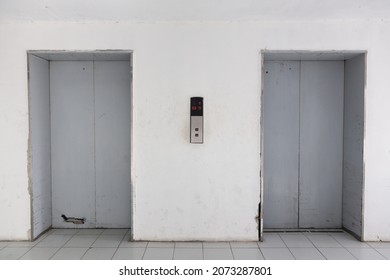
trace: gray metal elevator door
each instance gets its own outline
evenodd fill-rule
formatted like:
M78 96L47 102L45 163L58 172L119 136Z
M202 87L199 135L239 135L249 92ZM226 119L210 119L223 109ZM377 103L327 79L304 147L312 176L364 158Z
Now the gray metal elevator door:
M95 142L96 186L96 226L109 228L130 227L131 198L130 187L130 118L131 106L130 83L130 63L126 61L95 61Z
M50 66L51 145L52 167L52 224L53 228L72 227L76 225L63 222L61 215L73 216L86 218L86 223L78 227L95 227L96 222L95 213L95 179L94 156L94 118L93 63L89 61L51 61Z
M264 64L264 98L263 103L264 131L264 228L340 228L341 224L343 124L343 105L344 61L271 61Z
M341 228L342 222L342 179L343 139L343 109L344 61L306 61L301 63L300 121L300 165L299 188L300 195L299 200L299 228Z
M86 223L76 227L92 228L96 227L117 228L130 228L131 207L130 184L130 116L131 109L130 76L130 62L124 61L51 61L50 66L51 100L52 189L52 204L53 228L74 227L76 225L62 222L61 214L78 217L86 218Z
M298 188L299 124L299 62L286 62L269 62L264 65L264 103L263 107L264 125L264 201L264 228L298 228Z

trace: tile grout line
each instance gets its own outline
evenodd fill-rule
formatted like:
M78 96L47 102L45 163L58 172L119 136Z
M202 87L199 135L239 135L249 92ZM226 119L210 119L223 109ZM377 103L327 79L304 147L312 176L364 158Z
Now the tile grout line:
M292 256L293 256L294 260L296 260L296 259L295 255L291 252L290 248L287 244L282 237L282 236L279 235L281 234L278 234L282 241L285 245L286 247L289 251Z
M342 243L338 241L335 237L330 234L328 235L335 240L342 248L347 248L345 247L344 247Z
M387 260L390 260L390 258L387 257L380 252L375 249L376 253L377 252Z
M264 261L265 259L265 257L261 249L260 242L257 242L257 246L263 258ZM263 238L264 240L264 235Z
M354 248L352 247L347 248L349 247L345 247L345 248L347 251L347 252L351 254L355 259L360 260L360 259L353 254L349 249L349 248Z
M309 237L304 234L304 235L312 244L317 251L323 256L326 261L327 259L326 257L320 250Z
M34 246L29 248L29 250L28 250L18 258L17 259L19 260L23 257L29 252L37 245L35 244Z
M382 256L387 260L390 260L390 256L389 258L384 255L379 251L377 250L380 249L386 249L386 248L390 249L390 247L375 247L370 244L370 242L363 242L365 243L371 248L375 250L376 252ZM381 242L383 241L378 241Z
M57 248L57 250L47 259L50 260L59 252L60 249L61 251L62 247L61 247Z
M80 260L83 260L83 258L88 252L92 247L102 234L104 231L102 231L97 237L93 243L88 247L83 247L88 249L84 252L84 253L80 258Z
M81 231L80 230L70 234L55 234L56 231L51 232L42 238L39 242L32 244L28 243L30 247L17 246L16 248L23 248L27 250L26 252L21 254L20 256L16 255L16 259L21 259L27 255L32 249L37 248L44 250L49 248L54 252L49 254L50 256L42 258L38 256L37 258L32 257L31 259L35 259L50 260L54 258L62 248L74 248L72 247L65 247L74 237L78 235ZM323 248L333 248L344 249L346 253L350 254L353 259L360 259L351 252L355 247L351 243L351 247L347 244L342 243L344 235L340 235L340 241L334 236L327 232L326 235L331 237L331 240L336 241L336 243L342 247L331 247L327 246L319 248L314 243L308 236L304 235L314 247L326 259L327 259L320 249ZM41 244L48 238L53 238L54 243L56 242L55 237L58 235L69 236L68 240L64 244L57 246L45 247L41 247L37 244ZM113 255L111 257L112 260L120 247L120 246L124 241L126 237L126 233L121 237L116 234L109 234L106 236L116 236L120 238L114 238L119 241L118 246L106 247L98 247L101 248L110 248L114 249ZM362 248L374 250L370 252L374 252L385 259L390 259L387 257L378 250L383 249L387 249L387 247L375 247L367 242L361 242L369 245ZM95 239L90 246L86 247L73 247L76 248L83 248L87 250L84 253L80 258L81 259L86 256L88 252L97 241L101 237L105 235L103 231L97 234ZM293 254L291 250L295 246L287 246L286 241L282 238L281 234L276 234L282 241L285 246L290 252L294 259L296 259L295 255ZM173 251L170 259L174 259L176 254L176 249L179 248L177 242L173 242ZM144 259L147 249L150 248L151 243L147 241L142 254L141 259ZM236 259L234 253L234 242L228 242L230 249L231 253L234 260ZM265 259L265 255L262 251L262 247L260 243L256 242L256 247L260 252L263 258ZM6 248L13 248L15 247L9 247L9 243L0 246L0 253ZM202 254L202 258L205 258L204 246L204 242L201 242ZM345 232L346 241L351 241L346 237L350 236ZM61 241L61 238L57 239ZM361 248L360 246L355 248ZM141 249L140 253L143 251Z
M174 260L174 257L176 249L176 242L173 242L174 244L172 256L171 260Z
M81 255L80 260L83 260L83 258L87 253L90 249L92 247L87 247L89 248L85 248L87 249L84 253L83 255L82 253L82 257Z
M90 245L90 248L93 248L93 246L96 242L102 235L102 233L105 231L103 230L97 237L94 242ZM87 252L89 250L88 248Z
M348 247L346 247L340 242L335 237L329 233L329 237L330 235L332 239L333 238L339 245L340 243L341 248L346 250L349 254L351 254L354 259L356 260L358 258L354 256L348 249ZM331 247L325 247L328 248L333 248ZM344 230L343 233L345 234Z
M320 249L320 247L319 249L316 245L315 247L319 253L323 256L326 261L327 259L327 258ZM325 246L325 248L326 248L326 247Z
M30 247L32 248L28 248L30 249L28 250L23 254L19 257L17 259L19 260L30 251L33 247Z
M47 235L40 241L35 244L27 251L21 256L17 259L20 260L22 258L33 249L36 248L46 249L49 248L57 248L57 250L48 258L46 259L49 260L62 248L61 246L57 247L37 247L37 245L44 241L44 240L50 236L54 236L54 232L52 233L47 233ZM65 243L67 243L66 241Z
M17 260L19 260L30 251L39 243L46 238L49 234L46 234L46 235L42 240L38 242L34 245L30 247L19 247L22 248L29 248L26 252L17 258ZM1 249L0 248L0 252L3 248L8 247L6 248L12 248L12 246L10 247L9 246L11 242L8 243L8 244ZM34 241L29 241L32 242L36 242Z
M376 249L380 248L378 247L379 248L373 247L369 244L367 245L371 246L369 247L375 250L375 252L376 252L381 255L381 256L385 258L385 260L389 260L390 258L387 257L381 253L381 252ZM384 249L386 249L385 247Z
M234 261L235 259L235 258L231 244L231 242L229 242L229 245L230 249L233 259Z
M81 230L78 230L74 233L73 233L69 239L69 240L66 241L61 247L61 249L66 247L65 246L75 235L76 237L76 234Z
M123 236L116 249L114 253L111 258L111 260L112 260L120 247L121 243L123 242L126 237L126 235L127 231Z
M366 243L367 245L372 248L375 249L375 247L374 247L370 244L367 242Z
M148 248L149 244L149 242L147 242L145 248L144 252L141 258L141 260L143 260L145 256L147 248Z

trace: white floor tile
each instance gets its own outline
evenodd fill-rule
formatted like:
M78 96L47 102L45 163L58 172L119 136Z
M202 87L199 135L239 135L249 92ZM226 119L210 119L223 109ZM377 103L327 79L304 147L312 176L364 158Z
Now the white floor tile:
M71 239L72 235L65 235L55 234L53 235L49 235L37 244L36 247L62 247L65 243Z
M34 239L36 240L29 241L31 240L27 241L19 241L19 242L23 243L23 242L34 243L34 246L45 238L50 235L50 234L52 230L48 230L50 231L47 231L44 233L40 235L36 238Z
M285 242L288 247L303 247L307 248L314 247L313 243L304 235L302 234L291 234L285 233L287 234L280 234L280 236L284 242Z
M113 256L116 250L116 248L89 248L85 254L82 258L84 260L110 260Z
M354 260L355 258L352 254L347 251L347 249L343 248L318 248L319 251L324 255L326 259L331 260Z
M351 235L345 232L329 232L329 236L330 235L336 238L354 238Z
M22 241L6 242L8 243L6 247L21 247L25 248L27 247L31 248L33 247L41 241L43 239L39 239L39 241Z
M29 247L4 247L0 252L0 260L16 260L18 259L28 252L31 248Z
M131 239L131 235L127 234L126 234L123 239L123 241L134 242L140 242L138 241L132 241Z
M145 260L172 260L173 258L174 249L173 247L169 248L153 248L147 247L143 258Z
M66 247L80 247L87 248L92 246L92 245L96 240L99 236L97 235L75 235L63 246Z
M390 242L367 242L368 245L374 248L390 248Z
M145 248L147 246L148 242L131 242L126 240L128 239L126 239L122 241L119 247L130 248Z
M336 241L333 237L327 234L306 234L306 236L317 248L326 247L336 247L334 248L342 247L340 243Z
M230 245L229 242L203 242L203 248L221 248L230 249Z
M349 248L354 247L369 248L370 246L366 243L359 241L355 239L344 239L346 240L341 239L337 239L338 242L344 247Z
M21 258L19 259L26 260L48 260L60 249L58 248L39 248L35 247L30 250Z
M279 232L269 231L264 231L263 234L263 236L269 235L267 236L275 235L279 236Z
M230 248L205 248L203 249L204 253L204 259L207 260L233 260L233 257L232 252Z
M386 259L374 249L370 248L347 248L347 249L356 259L361 260L381 260Z
M79 232L79 229L53 229L49 231L49 234L52 235L58 235L56 234L65 235L73 235Z
M325 257L315 248L290 248L290 250L294 257L298 260L325 260Z
M175 242L175 248L203 248L202 242Z
M364 247L368 248L370 246L366 243L362 242L358 240L352 236L346 233L330 233L330 235L334 237L343 247Z
M278 234L273 234L265 233L262 242L258 242L260 248L269 248L267 247L274 248L281 248L286 247L286 245Z
M119 248L116 252L113 257L114 260L141 260L145 252L145 247L141 248L137 247L138 248Z
M202 248L175 248L174 255L174 259L177 260L203 260L203 252Z
M335 232L325 233L321 232L295 233L273 233L265 232L264 237L264 242L129 242L129 229L54 229L47 232L36 241L0 242L0 259L69 259L123 259L169 259L194 260L204 259L257 259L302 259L306 260L327 258L328 259L360 259L371 260L390 259L390 242L360 242L347 233Z
M175 247L175 243L173 242L148 242L148 243L147 247L150 248L173 248Z
M81 229L75 234L80 235L101 235L99 234L103 233L104 229Z
M291 253L288 248L261 248L261 251L266 261L267 260L294 260L294 256Z
M116 248L119 246L123 239L123 236L121 235L100 235L96 240L91 246L91 247L110 248Z
M61 248L60 250L56 252L54 256L51 257L52 260L80 260L84 254L85 254L88 249L89 248Z
M259 246L258 248L258 243L256 242L230 242L231 248L257 248L258 250Z
M376 252L377 251L387 259L389 259L390 261L390 248L376 248Z
M105 229L102 233L102 235L121 235L123 236L127 234L128 230L129 229Z
M235 260L263 260L264 258L259 248L232 248L233 254Z

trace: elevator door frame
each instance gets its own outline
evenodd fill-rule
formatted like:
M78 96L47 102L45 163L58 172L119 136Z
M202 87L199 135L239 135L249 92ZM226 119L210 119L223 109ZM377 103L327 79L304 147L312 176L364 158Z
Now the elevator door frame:
M34 120L38 112L32 108L33 99L32 90L30 87L31 80L30 80L33 68L30 64L30 58L32 55L48 62L53 61L120 61L129 60L130 64L130 94L130 117L129 121L130 133L130 171L129 169L130 193L129 201L131 212L129 213L130 219L130 238L133 239L133 225L134 205L133 200L134 192L134 188L132 184L132 169L134 165L133 160L133 109L133 77L132 73L133 57L133 50L95 50L87 51L81 50L69 51L65 50L61 51L45 50L29 50L27 53L27 58L29 85L29 111L30 135L34 132L33 128ZM34 196L36 180L32 173L34 164L33 157L39 158L41 154L34 154L34 145L30 136L29 143L29 174L30 172L29 184L31 191L30 200L31 198L31 234L30 239L33 240L52 227L52 223L44 229L39 229L35 232L35 225L37 218L34 214L34 210L35 206L34 201ZM51 198L50 200L50 206L52 203Z
M295 60L299 61L306 60L310 60L317 61L315 60L332 61L337 60L346 61L357 56L363 55L364 62L363 87L363 125L362 154L362 158L364 161L365 123L365 100L367 55L367 51L305 51L299 50L295 51L277 50L261 50L259 54L260 72L260 100L261 104L260 109L260 198L258 220L258 230L259 240L263 242L264 236L264 132L264 108L263 110L264 102L264 61L285 60ZM364 242L364 192L365 188L364 163L362 167L361 202L361 231L358 233L352 231L344 227L344 221L342 216L342 229L350 233L358 239ZM291 230L303 231L307 231L308 229L293 229Z

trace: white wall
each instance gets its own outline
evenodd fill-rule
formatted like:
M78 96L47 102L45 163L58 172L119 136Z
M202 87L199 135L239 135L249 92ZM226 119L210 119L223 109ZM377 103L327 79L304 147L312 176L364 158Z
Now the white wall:
M227 21L236 20L282 20L291 19L295 20L308 19L359 19L388 18L390 9L387 0L330 0L324 1L302 0L256 0L185 0L112 0L108 5L106 0L64 0L1 0L0 5L0 17L9 19L26 20L74 20L78 21L93 20L99 20L126 21L130 20L141 21L159 21L164 20L181 21L185 20L190 21L223 20Z
M27 154L29 125L28 120L27 67L26 51L33 49L69 50L128 49L134 51L133 78L133 127L132 182L134 190L133 218L135 239L166 240L257 240L257 225L255 220L259 199L260 171L260 87L261 83L259 51L263 49L306 50L368 50L367 86L366 91L365 185L364 237L368 240L390 240L390 172L390 134L387 123L390 118L387 69L390 58L388 51L390 24L388 20L327 20L303 21L268 21L138 22L30 22L3 21L0 25L1 48L0 57L0 126L1 130L0 185L0 239L27 239L30 228L30 200L28 188ZM189 145L189 100L190 96L203 96L205 104L205 143L201 145Z

